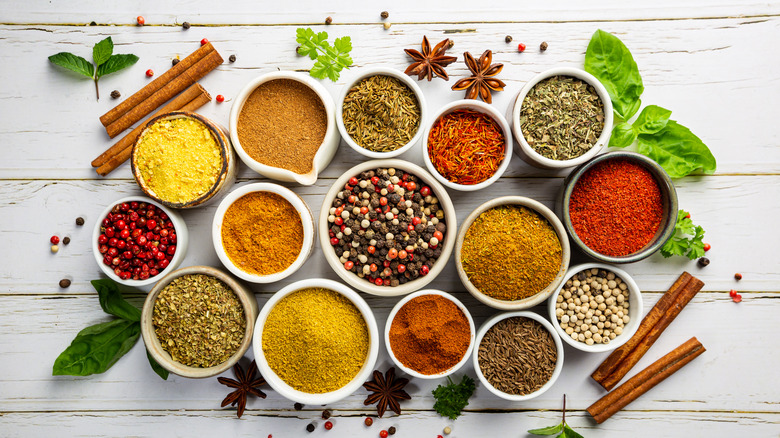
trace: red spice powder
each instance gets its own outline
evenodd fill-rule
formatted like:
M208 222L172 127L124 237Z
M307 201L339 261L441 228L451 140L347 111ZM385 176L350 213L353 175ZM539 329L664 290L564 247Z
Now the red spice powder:
M660 226L663 215L661 193L658 184L650 172L640 165L626 160L605 160L595 165L579 178L570 197L569 212L574 231L585 245L597 252L609 256L624 256L637 252L650 242Z

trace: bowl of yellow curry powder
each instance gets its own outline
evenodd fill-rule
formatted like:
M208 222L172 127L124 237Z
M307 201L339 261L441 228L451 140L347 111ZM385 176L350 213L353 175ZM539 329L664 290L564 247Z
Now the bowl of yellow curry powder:
M165 114L152 118L142 130L134 144L131 159L131 168L135 179L146 195L168 207L177 208L190 208L199 206L214 198L219 192L232 185L236 174L236 158L228 136L223 128L206 118L196 113L179 111Z
M333 403L348 396L361 387L371 374L378 356L379 338L376 321L368 304L355 292L343 284L328 279L309 279L293 283L274 294L261 310L255 328L253 348L259 370L271 387L287 399L309 405L321 405Z
M544 301L553 293L563 280L570 261L570 247L566 232L561 222L551 210L537 201L521 196L507 196L494 199L479 206L467 217L460 229L455 244L456 267L462 283L472 295L486 305L503 310L520 310L529 308Z

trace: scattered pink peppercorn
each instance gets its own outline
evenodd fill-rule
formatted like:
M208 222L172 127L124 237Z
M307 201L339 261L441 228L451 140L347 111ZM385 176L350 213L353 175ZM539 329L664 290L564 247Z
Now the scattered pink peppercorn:
M364 421L364 423L365 425L370 427L373 423L373 419L370 417L366 417Z
M152 69L148 69L145 74L146 74L147 77L151 77L154 76L154 73Z
M220 103L224 102L225 98L222 94L216 96L216 101Z
M143 26L145 24L145 20L143 16L138 16L137 19L137 23L139 26Z
M59 243L60 242L60 238L58 236L54 235L50 238L50 240L51 244L55 245Z
M518 52L524 52L526 49L526 45L522 43L519 43L518 46Z
M740 273L736 273L735 272L734 277L737 280L741 280L742 278L742 274Z
M705 243L703 246L703 248L705 252L710 250L711 249L711 245L709 243Z
M201 46L205 45L209 43L209 40L207 38L203 38L200 43L201 43Z
M731 289L729 293L730 297L734 298L735 297L738 295L736 290L732 289Z
M732 298L733 302L738 303L742 301L742 296L739 294L736 295L736 296Z
M386 438L388 437L388 433L387 430L381 430L379 434L380 438Z
M324 428L327 430L331 430L333 427L333 423L330 421L326 421L324 424Z

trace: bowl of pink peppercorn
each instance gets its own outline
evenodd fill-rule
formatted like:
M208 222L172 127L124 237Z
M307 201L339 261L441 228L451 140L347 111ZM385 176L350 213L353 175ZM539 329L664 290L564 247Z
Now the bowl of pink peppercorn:
M150 199L139 196L133 196L120 199L112 203L99 215L93 231L92 242L93 253L99 266L106 276L123 285L138 287L152 284L179 266L184 258L187 249L188 235L186 224L179 214Z

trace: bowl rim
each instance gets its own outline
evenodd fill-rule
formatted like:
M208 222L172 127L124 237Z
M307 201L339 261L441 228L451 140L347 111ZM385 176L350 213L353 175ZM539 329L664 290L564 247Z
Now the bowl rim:
M577 167L565 178L560 203L561 207L561 220L575 246L588 256L602 263L614 264L633 263L649 257L664 245L674 233L678 209L678 197L672 180L663 168L650 158L632 151L611 151L593 158ZM579 179L591 168L602 161L621 159L629 160L641 165L651 174L658 185L662 195L662 199L666 197L663 193L668 193L666 212L667 216L666 221L659 226L659 230L649 244L635 253L620 257L604 255L588 247L578 236L574 229L569 211L570 196Z
M409 150L421 140L427 114L426 102L422 91L418 84L407 75L399 70L388 67L365 67L356 71L350 78L343 87L336 101L335 110L336 124L341 137L347 145L360 154L371 159L386 159L398 156ZM371 151L357 144L348 133L344 125L343 116L343 103L348 93L353 86L364 79L374 76L382 76L380 75L394 77L399 80L411 89L417 99L420 110L420 124L415 134L408 143L401 147L392 151L382 152Z
M562 282L570 263L570 257L571 251L566 231L558 217L547 207L534 199L520 196L504 196L487 201L480 205L469 214L460 227L454 249L457 273L462 283L467 290L482 303L494 308L504 310L521 310L530 308L546 300ZM545 218L556 233L561 244L562 254L561 265L556 276L548 286L534 295L519 300L509 301L496 299L483 293L472 284L462 266L461 253L466 234L469 228L478 217L487 210L504 205L520 205L535 211Z
M520 148L528 158L540 165L548 168L561 169L576 166L596 156L608 145L614 123L613 106L608 92L604 86L596 77L581 69L572 67L562 66L546 70L536 75L522 87L512 107L512 118L511 122L516 141ZM533 87L542 81L553 76L570 76L584 81L594 87L603 105L605 117L603 131L592 148L582 155L568 160L555 160L542 156L528 144L523 134L519 119L524 99Z
M505 117L491 105L472 99L462 99L447 104L434 114L426 125L422 139L422 150L423 160L428 171L441 183L451 189L463 191L475 191L488 187L500 178L509 166L513 153L512 131ZM494 174L489 178L477 184L469 185L452 182L439 173L431 161L428 150L428 139L430 131L435 124L444 116L460 109L470 109L488 115L497 123L503 132L505 149L504 158Z
M262 175L272 179L286 181L293 181L306 185L311 185L316 181L317 175L322 169L318 168L317 163L321 155L327 155L327 146L338 132L334 122L335 112L335 104L330 94L323 85L304 74L292 71L276 71L262 74L249 81L236 96L231 107L229 115L229 127L230 137L234 148L239 157L249 168ZM299 174L287 169L264 164L251 157L242 146L238 136L238 121L241 111L249 96L262 84L279 79L287 79L296 81L306 86L314 92L323 104L327 121L327 126L325 134L312 161L312 172L305 174ZM312 173L316 173L313 179L303 177Z
M332 403L349 396L359 388L369 379L377 360L379 349L379 335L376 320L370 307L360 295L345 285L336 281L322 278L312 278L295 282L274 293L261 310L256 321L252 344L257 365L270 387L287 399L304 404L321 405ZM270 312L280 300L293 293L305 288L321 288L330 290L338 293L350 300L361 313L366 323L369 336L369 349L363 366L351 381L344 386L336 390L324 393L307 393L294 389L280 378L269 366L262 349L262 336L264 325Z
M283 186L273 183L250 183L236 188L223 198L216 210L213 217L211 230L213 247L221 263L234 275L246 281L257 283L269 283L281 280L295 273L307 260L312 250L316 232L311 211L303 199L293 191ZM303 236L301 250L296 259L285 270L267 275L258 275L243 271L230 259L223 247L221 231L225 213L234 202L245 195L253 192L269 192L281 196L295 208L301 219L303 230Z
M385 159L365 161L344 172L334 183L325 195L320 211L318 223L320 246L328 264L335 273L350 286L361 291L372 295L389 297L404 295L419 290L435 279L444 269L455 246L455 240L452 234L457 228L457 218L453 203L444 187L424 169L410 162L398 159ZM447 234L451 238L446 238L441 255L434 264L427 275L397 286L378 286L344 269L331 245L328 230L328 218L330 208L337 194L344 186L350 178L359 174L364 171L376 168L396 168L415 175L428 185L439 200L439 204L444 210L446 220Z
M477 333L475 347L478 350L487 331L500 321L514 317L523 317L532 319L540 323L551 334L556 346L557 356L556 365L550 378L543 386L536 391L525 395L515 395L506 393L499 390L489 383L483 374L479 365L479 357L476 352L473 356L473 365L476 375L486 389L498 397L511 401L523 401L533 399L544 393L552 387L560 375L563 367L564 357L564 349L560 337L550 322L540 315L531 311L524 310L520 311L515 311L499 313L491 317L481 325Z
M133 143L130 161L131 171L136 182L146 196L168 207L184 209L198 206L213 198L224 186L230 172L231 164L231 146L229 138L222 128L210 119L195 112L181 111L173 111L153 117L146 122ZM175 203L163 200L146 185L136 164L136 154L141 140L148 129L157 122L166 119L173 119L176 118L191 118L206 126L219 147L222 164L214 183L206 193L192 200L179 203Z
M397 302L389 314L385 325L384 336L385 345L389 356L395 365L404 372L416 378L425 379L434 379L446 377L458 371L468 360L474 348L476 330L474 321L470 313L464 304L451 294L437 289L425 289L407 295ZM396 314L410 301L418 297L428 295L438 295L454 303L464 314L469 323L470 331L470 342L468 347L461 360L450 368L439 373L429 375L421 373L404 365L395 355L391 347L390 336L390 330Z
M227 273L219 269L208 266L197 265L179 269L160 279L147 296L142 309L141 322L141 332L147 352L164 368L170 372L187 378L207 378L220 374L230 368L242 358L251 345L255 320L257 316L257 302L253 293L247 289ZM204 274L218 279L226 284L234 293L243 307L246 321L245 335L238 349L229 359L222 363L208 368L192 367L174 361L168 352L163 349L153 327L153 308L159 294L171 281L183 275Z
M589 262L576 265L569 268L563 281L551 296L548 302L548 314L556 331L564 342L578 350L590 353L597 353L613 351L627 342L638 330L643 314L643 302L640 288L632 277L625 271L613 265L595 262ZM606 344L599 344L589 345L572 339L561 327L556 315L557 299L567 281L581 271L593 268L604 269L613 273L627 284L630 305L629 311L631 318L630 323L624 326L624 331L613 340Z
M154 283L168 275L179 267L186 254L188 246L188 232L186 224L178 212L174 211L160 203L143 195L137 196L129 196L123 197L109 204L99 215L92 232L92 253L101 271L112 280L123 285L133 287L141 287ZM102 262L102 257L99 251L98 239L103 221L115 206L127 202L144 202L155 206L167 214L174 226L177 238L176 251L171 261L167 267L161 271L157 275L144 280L134 280L132 279L124 280L120 278Z

